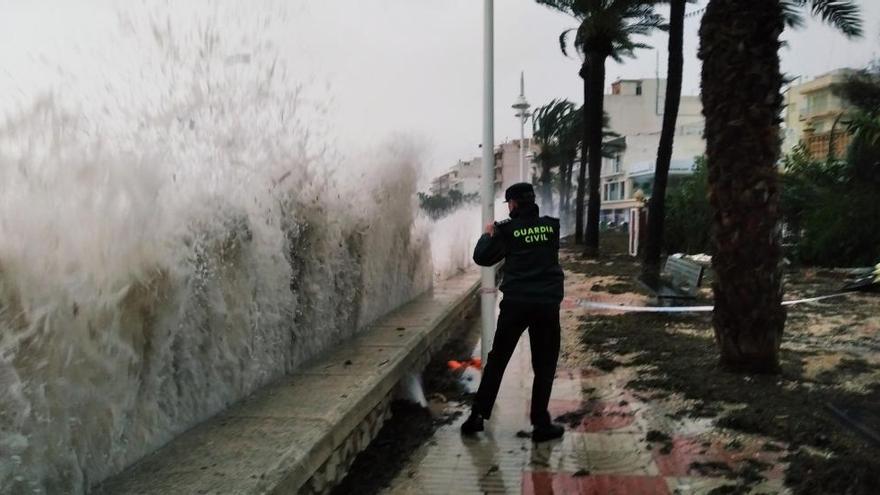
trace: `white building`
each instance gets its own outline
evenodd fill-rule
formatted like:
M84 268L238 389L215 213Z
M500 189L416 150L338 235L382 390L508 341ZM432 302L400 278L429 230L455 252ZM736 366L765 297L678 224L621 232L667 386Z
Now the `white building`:
M610 118L609 127L622 137L608 143L621 148L612 159L603 159L600 190L602 194L602 222L621 222L626 220L630 208L642 205L640 198L650 197L653 185L657 150L659 143L665 101L666 81L662 79L642 79L638 80L618 80L612 84L612 94L605 95L604 107ZM705 142L702 136L704 123L700 98L696 96L683 96L679 108L670 173L669 185L673 188L678 177L692 173L696 157L705 153Z
M476 158L469 161L460 161L447 172L433 179L430 186L430 193L433 195L447 195L452 191L457 191L463 195L474 194L478 194L480 190L481 164L481 158Z
M521 156L521 141L517 139L503 143L495 149L496 183L496 194L500 194L513 184L520 182L534 183L538 174L537 165L533 158L539 154L540 148L530 139L526 139L526 151L523 175L520 164Z
M458 173L458 179L455 185L455 189L465 195L472 194L478 194L480 190L481 165L481 159L478 158L470 161L460 161L454 168Z
M460 161L448 171L432 180L430 190L431 195L445 195L454 190L466 195L479 193L482 167L482 160L479 156L467 161ZM512 140L499 145L495 150L495 177L494 177L496 196L502 195L504 190L511 185L520 181L520 140ZM539 147L527 140L527 149L525 165L527 174L524 182L532 182L533 176L537 173L534 158L538 153Z

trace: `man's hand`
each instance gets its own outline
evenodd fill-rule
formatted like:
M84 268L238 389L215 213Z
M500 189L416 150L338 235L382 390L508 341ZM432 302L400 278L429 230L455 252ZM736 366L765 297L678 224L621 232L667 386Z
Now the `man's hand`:
M494 222L489 222L485 227L485 233L489 235L490 237L494 237L495 233L495 226Z

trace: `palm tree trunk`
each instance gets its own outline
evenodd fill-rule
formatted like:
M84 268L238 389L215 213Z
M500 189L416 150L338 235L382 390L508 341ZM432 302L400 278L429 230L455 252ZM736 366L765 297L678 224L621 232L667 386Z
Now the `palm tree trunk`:
M778 223L780 213L777 162L780 151L779 117L782 107L780 66L778 52L784 24L780 0L744 1L738 0L710 0L701 26L699 56L703 63L701 78L706 131L709 192L713 213L715 282L713 288L715 300L713 323L722 366L731 369L750 372L772 372L778 370L780 344L786 318L785 309L781 306L782 292L781 254Z
M566 170L566 174L564 179L565 188L564 209L566 217L566 224L568 223L568 219L571 212L571 192L572 180L574 165L574 156L568 155L567 160L568 164Z
M584 124L584 135L582 141L580 164L575 205L576 220L575 231L575 244L583 244L584 240L584 203L586 188L586 177L589 136L588 126ZM588 122L589 110L588 112L589 103L588 99L589 95L589 73L588 62L584 62L581 67L579 74L583 80L584 100L583 110L584 114L584 122Z
M568 165L563 157L559 164L558 182L559 202L558 215L561 220L565 215L565 181L567 170Z
M601 200L599 191L602 159L603 118L604 112L603 106L605 71L605 62L608 56L603 53L593 52L588 54L589 66L589 75L588 79L589 91L589 101L587 117L585 128L589 145L589 193L584 256L592 257L597 256L599 251L599 224Z
M667 188L669 170L672 157L675 131L681 95L683 64L683 30L686 0L672 0L670 7L670 23L668 47L669 60L664 114L655 170L654 184L649 206L645 255L642 273L642 279L652 287L657 285L659 281L665 214L665 196Z
M826 156L826 161L829 162L836 159L835 144L835 135L836 127L844 113L837 115L837 116L833 122L830 130L829 137L828 148Z
M544 214L548 214L552 209L552 197L551 164L542 164L542 170L540 179L542 202L541 206L545 213Z

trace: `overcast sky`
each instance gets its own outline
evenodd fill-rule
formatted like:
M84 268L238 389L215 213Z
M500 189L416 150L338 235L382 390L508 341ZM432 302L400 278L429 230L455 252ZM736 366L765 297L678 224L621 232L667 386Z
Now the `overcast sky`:
M482 0L290 0L283 34L279 35L280 48L297 76L317 85L329 84L335 130L343 141L353 147L365 147L401 132L416 136L427 144L428 176L454 164L457 159L477 156L481 133ZM526 95L534 106L555 98L568 98L580 104L582 89L577 73L579 61L562 56L556 39L561 31L574 25L571 20L529 0L496 0L496 141L519 137L519 127L510 106L518 92L519 71L526 71ZM52 57L60 43L94 39L116 19L112 12L128 2L104 0L0 0L0 58L3 62L0 98L8 98L13 87L21 94L52 75L34 69L34 60ZM811 77L838 67L861 67L880 52L880 1L862 0L867 37L855 42L814 21L806 29L785 33L790 46L782 51L784 72ZM608 79L653 77L658 69L663 78L666 70L666 36L659 33L646 41L660 50L644 50L623 64L608 63ZM684 91L689 94L698 94L699 66L696 56L699 15L686 20ZM204 4L207 12L212 0L186 1L188 11ZM251 0L245 3L250 11L259 12L267 2ZM704 6L707 0L701 0L688 8L692 12ZM171 13L184 2L167 2Z

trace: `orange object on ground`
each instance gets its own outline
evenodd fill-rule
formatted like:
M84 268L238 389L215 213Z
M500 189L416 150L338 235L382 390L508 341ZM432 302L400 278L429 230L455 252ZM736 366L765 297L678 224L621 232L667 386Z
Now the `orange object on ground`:
M461 362L453 360L449 360L447 364L450 369L454 371L459 369L463 367L464 366Z
M449 368L454 371L467 368L472 367L479 370L482 366L481 358L476 357L466 361L459 361L451 360L447 362Z

